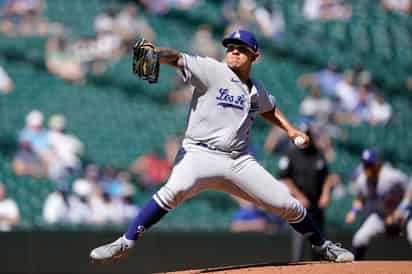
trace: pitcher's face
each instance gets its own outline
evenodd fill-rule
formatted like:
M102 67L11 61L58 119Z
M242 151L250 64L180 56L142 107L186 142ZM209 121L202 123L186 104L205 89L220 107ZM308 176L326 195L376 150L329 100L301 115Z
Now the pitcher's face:
M249 48L247 46L235 44L229 44L228 46L227 44L226 57L226 62L230 68L235 69L242 69L252 65L251 64L257 59L258 54L254 52Z

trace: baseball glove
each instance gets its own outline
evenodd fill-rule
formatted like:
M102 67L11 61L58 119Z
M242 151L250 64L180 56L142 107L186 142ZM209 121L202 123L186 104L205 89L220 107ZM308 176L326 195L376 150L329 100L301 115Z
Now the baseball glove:
M141 40L136 42L136 43L133 47L133 73L141 79L146 80L150 83L156 83L158 79L159 75L159 54L155 50L155 46L150 42L142 38Z

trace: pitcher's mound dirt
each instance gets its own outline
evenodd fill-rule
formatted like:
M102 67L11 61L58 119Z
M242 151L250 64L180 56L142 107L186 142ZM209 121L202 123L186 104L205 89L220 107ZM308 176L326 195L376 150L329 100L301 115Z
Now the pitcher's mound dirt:
M198 270L192 270L176 272L169 272L169 274L193 274L198 273L239 274L243 273L250 274L262 274L266 273L275 274L412 274L412 261L361 261L363 262L343 263L317 262L305 262L285 264L279 264L273 263L253 265L230 266L226 267L214 268Z

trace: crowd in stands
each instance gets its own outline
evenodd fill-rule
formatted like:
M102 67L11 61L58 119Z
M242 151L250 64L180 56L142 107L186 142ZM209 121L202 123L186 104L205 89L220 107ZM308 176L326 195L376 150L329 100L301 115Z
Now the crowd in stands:
M352 15L352 8L350 4L345 1L337 0L305 0L303 6L303 14L306 19L311 20L344 20L350 18Z
M90 165L85 168L84 177L80 177L73 182L71 191L59 189L48 195L43 208L43 218L46 224L72 224L95 225L110 225L125 224L136 215L139 209L134 200L136 193L136 188L130 181L130 177L128 173L124 171L118 171L111 167L106 167L101 170L97 165Z
M390 11L394 11L399 12L406 14L410 14L412 10L412 1L410 0L381 0L382 7L386 10Z
M18 140L18 150L13 160L13 169L16 175L26 175L38 177L47 177L56 182L58 188L66 188L68 176L77 174L81 168L81 164L80 159L83 153L83 144L78 138L65 132L66 126L66 120L64 116L60 114L52 115L49 120L47 130L44 126L44 114L38 110L33 110L26 116L25 127L21 130Z
M337 65L331 61L326 68L313 73L302 75L298 80L298 86L303 89L309 89L310 95L303 100L300 106L300 114L306 118L312 120L316 120L324 124L333 124L340 125L344 124L355 125L366 123L372 125L386 124L390 121L392 114L392 109L374 83L370 72L364 70L361 65L353 69L345 70L343 74L339 72Z
M143 6L144 6L147 11L154 14L159 14L159 15L167 13L170 9L188 10L189 9L196 7L196 5L200 3L202 1L200 0L176 0L172 1L166 0L139 0L139 3Z
M61 34L63 31L63 26L59 23L49 22L47 16L46 18L43 14L46 7L46 2L42 0L2 0L0 3L0 32L4 33L10 36L26 37L29 36L44 36Z
M249 29L257 27L263 36L270 39L280 38L285 30L285 21L282 12L273 5L272 1L261 1L263 2L244 0L238 1L225 1L223 8L223 16L227 26L225 32L226 34L230 33L236 29Z
M130 173L138 178L139 184L144 191L155 192L166 182L171 172L175 157L180 147L181 138L179 136L171 135L166 138L163 150L156 147L150 152L139 157L134 161L133 161L129 167Z
M95 34L83 36L77 39L71 38L67 33L62 35L51 37L47 44L46 64L49 71L50 72L68 81L80 84L84 83L89 72L97 75L104 73L108 65L117 61L128 52L136 39L143 37L152 41L156 38L154 32L143 17L139 15L138 8L133 4L127 4L119 10L112 8L106 10L97 16L94 21Z

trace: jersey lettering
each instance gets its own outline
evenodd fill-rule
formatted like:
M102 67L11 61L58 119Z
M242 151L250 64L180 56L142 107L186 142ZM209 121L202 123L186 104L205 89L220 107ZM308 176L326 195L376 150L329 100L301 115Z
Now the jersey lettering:
M245 96L243 95L238 96L234 96L230 94L228 89L226 88L220 88L219 91L219 96L216 97L217 101L219 102L216 104L225 108L228 107L239 109L243 111L244 107Z

